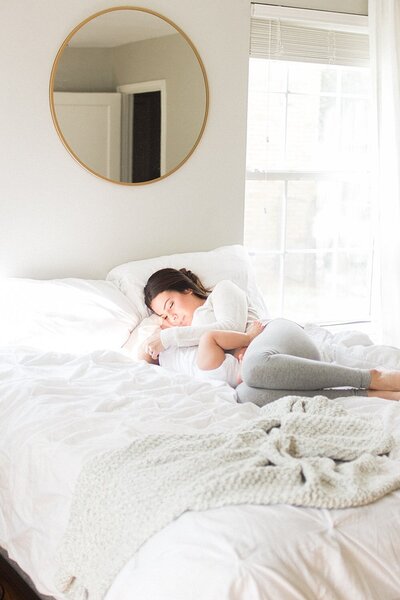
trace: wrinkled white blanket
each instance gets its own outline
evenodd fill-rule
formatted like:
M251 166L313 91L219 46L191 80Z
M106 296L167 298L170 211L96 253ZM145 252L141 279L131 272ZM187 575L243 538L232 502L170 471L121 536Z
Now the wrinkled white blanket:
M259 417L230 433L192 434L151 434L136 439L126 448L101 454L85 466L77 483L69 524L59 555L58 586L69 598L97 600L103 598L114 577L136 550L151 536L187 510L204 510L231 504L266 504L283 503L315 507L338 508L367 504L400 487L399 463L387 456L394 446L394 439L385 433L379 421L352 416L337 404L322 397L312 398L286 397L264 407Z
M334 333L324 328L312 323L307 323L304 328L306 332L313 340L316 344L320 352L322 361L331 362L345 366L370 369L379 367L389 369L400 369L400 349L395 347L384 345L374 344L366 333L355 330L345 330Z

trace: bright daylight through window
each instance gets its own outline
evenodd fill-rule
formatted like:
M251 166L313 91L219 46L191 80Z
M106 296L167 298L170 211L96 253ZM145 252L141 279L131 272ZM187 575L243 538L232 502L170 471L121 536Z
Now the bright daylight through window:
M301 321L328 323L370 320L371 306L373 242L372 210L369 169L369 113L370 77L365 42L368 37L344 33L333 39L330 29L307 29L275 19L268 22L260 21L262 30L256 29L257 21L253 20L252 35L256 42L250 57L248 112L247 169L245 216L245 244L253 260L258 283L264 295L271 314ZM355 46L354 56L341 54L340 43L346 51L353 41ZM314 51L304 51L305 59L301 56L303 39ZM325 39L328 49L322 58L318 52ZM257 47L262 33L266 38L263 50ZM319 45L315 53L315 38Z

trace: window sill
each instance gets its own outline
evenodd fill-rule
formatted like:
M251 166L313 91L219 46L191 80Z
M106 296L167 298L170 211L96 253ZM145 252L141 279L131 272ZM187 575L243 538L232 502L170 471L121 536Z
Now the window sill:
M337 333L341 331L351 330L355 330L360 331L368 335L374 343L381 343L381 334L379 328L378 323L371 321L355 321L357 322L333 323L319 323L317 324L326 329L332 333Z

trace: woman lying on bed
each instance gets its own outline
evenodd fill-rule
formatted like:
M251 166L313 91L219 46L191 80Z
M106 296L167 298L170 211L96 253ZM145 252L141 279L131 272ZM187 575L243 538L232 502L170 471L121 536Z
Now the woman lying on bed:
M253 401L261 405L288 394L313 396L321 393L331 398L353 395L373 396L388 399L400 400L400 371L383 371L379 369L352 368L322 361L317 347L301 326L290 320L279 318L268 321L264 327L256 323L260 317L248 302L245 292L229 280L220 281L211 291L206 289L197 276L185 269L166 268L155 272L149 279L144 290L146 305L161 318L161 330L145 341L143 358L169 368L173 362L175 369L186 373L225 381L234 387L242 380L237 390L240 401ZM351 389L335 389L345 387Z

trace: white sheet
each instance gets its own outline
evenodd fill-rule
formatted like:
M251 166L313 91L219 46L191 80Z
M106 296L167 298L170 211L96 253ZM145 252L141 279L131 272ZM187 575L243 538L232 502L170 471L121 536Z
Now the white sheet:
M54 556L66 526L75 481L83 463L99 452L128 444L132 437L143 433L166 431L179 432L228 430L259 413L259 409L253 404L236 405L234 390L222 384L198 381L141 363L133 364L129 358L117 352L94 352L82 357L9 348L0 351L0 543L32 578L40 592L62 598L54 588ZM108 593L106 600L247 600L324 598L338 600L352 598L395 598L400 595L399 551L400 545L400 492L395 492L375 503L361 508L331 511L282 506L234 506L197 513L188 512L145 543L120 573ZM388 429L400 435L400 404L376 399L354 398L344 400L342 404L358 414L369 413L380 415Z
M345 366L370 369L380 367L391 369L400 370L400 349L392 346L374 344L367 334L356 330L346 330L334 333L315 324L309 323L305 325L305 330L318 346L321 354L321 360L328 362L333 362Z

